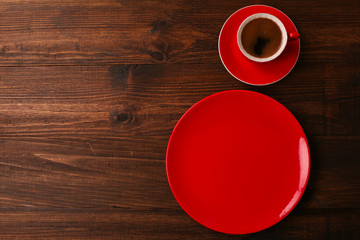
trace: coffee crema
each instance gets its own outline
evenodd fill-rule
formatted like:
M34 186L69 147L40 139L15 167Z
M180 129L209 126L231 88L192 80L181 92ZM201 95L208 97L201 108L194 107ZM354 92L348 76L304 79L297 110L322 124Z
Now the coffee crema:
M282 33L279 27L273 20L266 18L256 18L247 24L244 28L242 32L241 37L242 45L246 52L251 55L255 57L262 58L266 58L271 56L275 54L279 49L281 45L282 39Z

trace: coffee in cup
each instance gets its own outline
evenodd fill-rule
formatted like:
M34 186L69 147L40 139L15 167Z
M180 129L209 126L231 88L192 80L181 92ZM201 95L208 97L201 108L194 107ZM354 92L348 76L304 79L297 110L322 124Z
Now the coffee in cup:
M273 15L265 13L258 13L250 16L243 21L240 26L238 32L237 38L239 47L241 52L249 59L256 62L267 62L272 60L278 57L283 51L288 41L298 37L298 34L292 33L289 38L285 27L281 21Z

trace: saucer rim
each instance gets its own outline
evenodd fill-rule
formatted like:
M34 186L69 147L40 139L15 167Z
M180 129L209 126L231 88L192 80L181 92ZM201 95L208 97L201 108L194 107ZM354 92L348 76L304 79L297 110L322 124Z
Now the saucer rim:
M248 5L244 7L239 9L230 15L223 24L218 37L218 53L221 61L228 73L236 79L241 82L252 86L267 86L278 82L286 77L293 69L297 63L300 55L301 47L300 42L300 38L297 39L299 46L299 48L296 61L295 62L289 71L282 77L275 81L269 83L263 84L256 84L247 82L235 76L227 67L224 62L220 52L220 40L223 29L226 24L230 18L238 12L246 8L253 7L258 7L263 6L267 7L272 8L284 14L291 22L295 28L297 33L298 31L296 27L296 26L289 16L288 17L285 13L278 9L274 7L268 5L258 4L254 4L252 5ZM271 61L276 61L276 59L275 59ZM262 63L257 63L260 64L264 64Z

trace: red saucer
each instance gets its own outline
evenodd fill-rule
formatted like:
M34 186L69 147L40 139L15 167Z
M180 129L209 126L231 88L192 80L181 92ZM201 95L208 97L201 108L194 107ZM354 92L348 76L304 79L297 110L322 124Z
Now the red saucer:
M262 12L272 14L282 21L285 27L288 32L297 32L296 28L292 21L281 11L272 7L261 5L253 5L241 9L237 11L229 17L223 26L219 36L218 47L220 57L227 71L237 79L245 83L253 85L267 85L278 81L285 77L292 69L296 63L300 52L300 40L289 41L282 54L274 60L264 63L259 63L248 61L240 51L237 41L237 32L240 25L247 17L253 14Z
M176 199L183 209L194 219L204 226L217 231L233 234L244 234L263 230L275 224L287 216L299 201L307 184L310 168L310 158L308 144L304 133L300 125L293 115L281 104L275 100L262 94L250 91L238 90L232 90L214 94L205 98L194 105L182 116L173 131L168 144L166 159L166 167L169 184Z

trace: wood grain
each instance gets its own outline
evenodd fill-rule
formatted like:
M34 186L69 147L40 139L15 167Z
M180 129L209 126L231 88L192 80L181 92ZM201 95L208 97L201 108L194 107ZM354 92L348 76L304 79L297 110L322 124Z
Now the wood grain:
M99 1L93 0L67 1L57 0L53 1L41 0L33 1L18 0L10 2L1 1L0 14L2 18L0 30L3 34L0 40L0 66L46 65L78 65L123 64L179 63L217 63L218 59L217 46L217 39L222 25L229 16L238 9L255 2L241 1L195 1L179 0L163 1L159 0L145 1L119 1L109 0ZM289 15L295 23L301 35L302 58L310 62L352 62L359 65L360 44L358 40L360 36L360 18L359 1L310 1L305 2L299 0L287 2L281 0L269 2L269 5L279 8Z
M360 119L359 111L352 111L360 108L360 89L357 85L359 70L343 64L333 64L333 68L326 68L323 64L307 63L300 59L298 68L291 72L287 78L277 84L259 88L245 85L234 79L227 73L221 64L181 64L180 66L171 64L147 65L115 65L100 67L83 66L67 67L34 67L18 68L6 67L1 71L0 76L4 81L0 82L0 87L3 91L0 97L3 107L0 117L6 125L5 131L10 131L15 127L17 132L26 131L34 134L38 134L50 128L52 133L68 134L69 131L79 131L79 127L83 129L87 126L99 126L85 130L101 132L108 129L108 134L117 134L116 129L127 130L139 129L137 134L148 135L157 134L166 127L165 133L169 133L177 120L191 105L204 97L219 91L234 89L245 89L258 91L276 99L285 105L298 119L308 134L317 135L360 135L359 125ZM124 113L128 118L125 125L120 123L115 117ZM159 125L155 128L151 120L157 121ZM337 70L343 68L344 74ZM70 128L67 133L63 127ZM165 120L168 124L162 125ZM113 123L107 126L109 122Z
M360 216L360 210L336 209L326 210L318 209L310 211L306 210L296 211L289 215L285 220L270 228L255 235L227 235L215 232L200 225L188 217L182 210L154 209L137 211L133 209L106 209L102 210L94 209L51 209L34 210L27 208L19 208L15 210L1 211L0 216L5 216L0 223L0 227L5 225L7 229L6 233L2 235L4 239L12 239L15 235L22 239L41 239L46 238L69 239L182 239L186 238L197 239L282 239L332 239L336 240L340 238L353 239L360 236L353 233L358 231L357 220Z
M264 2L199 0L162 1L158 0L131 1L16 0L0 2L1 23L0 54L0 239L360 239L360 233L360 83L360 1L281 0L265 2L283 11L293 20L301 35L301 54L295 67L288 76L274 85L259 87L248 86L234 79L223 67L217 52L217 40L222 24L236 10L247 5ZM311 175L305 194L296 208L283 221L262 232L239 236L221 234L205 228L193 220L183 211L174 198L168 185L165 168L165 156L168 139L177 121L188 108L201 99L211 94L229 89L245 89L263 93L281 102L293 113L303 127L309 141L311 154Z

